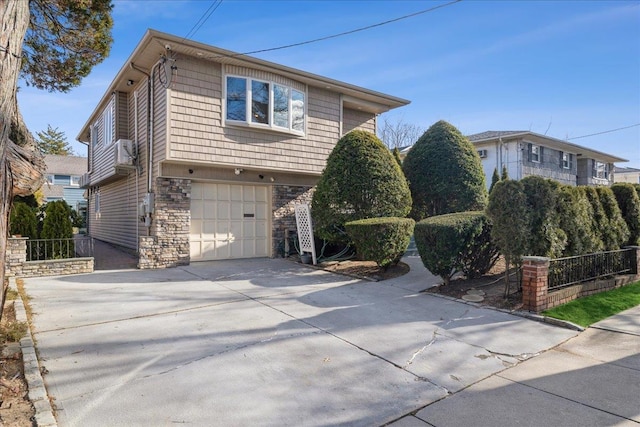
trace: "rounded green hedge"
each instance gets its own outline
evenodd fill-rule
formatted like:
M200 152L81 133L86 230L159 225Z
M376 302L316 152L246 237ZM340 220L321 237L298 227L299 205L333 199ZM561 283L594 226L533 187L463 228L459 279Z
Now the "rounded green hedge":
M415 224L414 235L419 254L425 267L432 273L441 277L446 285L454 274L461 271L469 278L476 277L485 273L494 265L498 255L498 250L491 240L491 223L487 216L481 211L473 211L448 214L430 217Z
M398 263L408 247L415 223L415 221L409 218L387 217L380 217L378 218L370 218L347 222L345 226L347 234L355 244L358 255L363 259L375 261L379 266L387 268Z

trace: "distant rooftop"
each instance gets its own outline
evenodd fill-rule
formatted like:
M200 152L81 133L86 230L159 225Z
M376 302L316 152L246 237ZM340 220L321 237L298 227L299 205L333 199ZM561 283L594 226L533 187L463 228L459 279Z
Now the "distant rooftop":
M45 155L45 163L47 167L47 173L61 175L78 176L82 175L88 171L87 157L52 155Z
M528 131L487 131L479 133L466 136L471 142L488 139L490 139L508 136L518 135L528 133Z

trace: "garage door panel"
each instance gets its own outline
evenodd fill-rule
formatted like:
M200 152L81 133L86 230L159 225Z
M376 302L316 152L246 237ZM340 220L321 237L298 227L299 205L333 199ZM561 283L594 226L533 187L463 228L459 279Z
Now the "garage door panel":
M269 214L269 188L264 186L241 185L202 183L192 183L192 214L190 243L192 260L205 260L258 257L268 256L270 247L269 228L270 219Z

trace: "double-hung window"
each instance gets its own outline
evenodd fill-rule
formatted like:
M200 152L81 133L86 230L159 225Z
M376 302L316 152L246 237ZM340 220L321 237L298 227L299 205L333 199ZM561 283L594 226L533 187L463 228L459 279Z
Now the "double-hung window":
M594 159L593 166L593 176L594 178L603 179L608 179L607 163L596 161Z
M103 113L103 129L104 145L107 146L111 145L113 142L113 124L114 126L113 119L113 102L110 102L105 109Z
M286 85L238 76L226 76L226 109L225 118L227 123L236 124L243 124L298 134L304 134L305 106L305 94L300 91Z
M571 169L572 165L572 159L573 155L565 152L560 152L560 155L561 165L563 169Z
M541 152L541 147L537 145L531 144L530 145L530 161L538 163L540 162Z

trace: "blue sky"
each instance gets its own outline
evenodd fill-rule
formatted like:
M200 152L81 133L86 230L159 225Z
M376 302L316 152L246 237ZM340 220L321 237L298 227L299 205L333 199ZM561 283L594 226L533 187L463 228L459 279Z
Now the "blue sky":
M446 120L466 134L492 130L529 130L572 142L628 159L622 166L640 168L640 125L640 100L640 1L484 1L466 0L437 10L354 34L292 48L256 54L260 58L411 100L411 104L387 114L391 121L402 120L425 129L440 119ZM246 52L306 41L378 23L447 3L442 1L259 1L224 0L190 39L238 52ZM86 148L75 141L75 137L109 84L148 28L183 36L188 34L215 1L115 0L114 5L114 43L109 57L94 69L79 87L66 94L39 91L20 83L19 101L26 123L33 132L46 129L48 124L64 132L78 154L86 156ZM574 138L629 126L633 126L627 129L579 139Z

